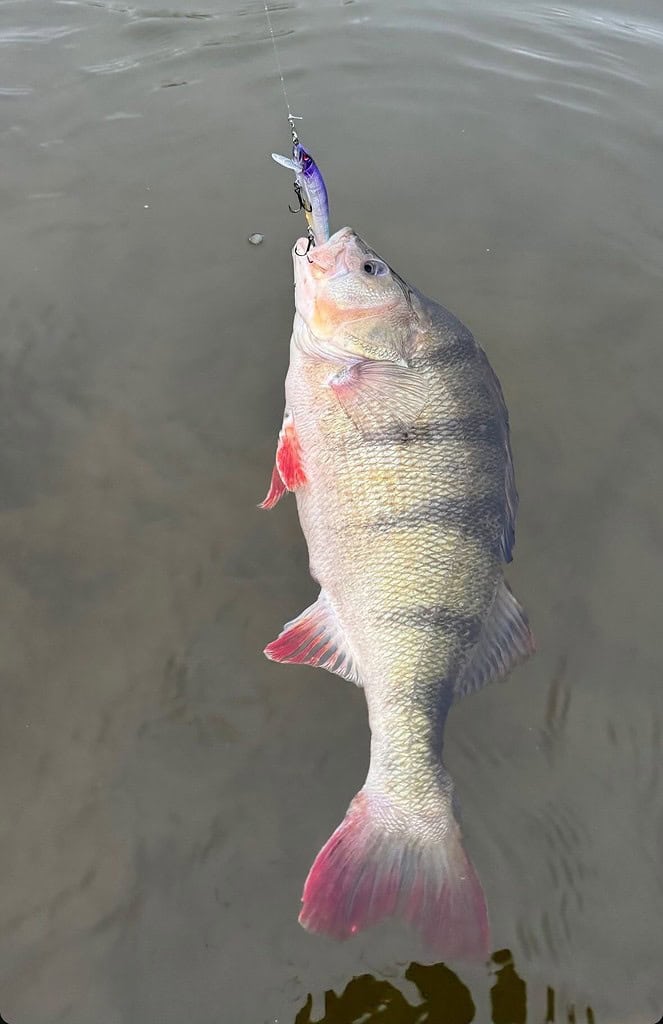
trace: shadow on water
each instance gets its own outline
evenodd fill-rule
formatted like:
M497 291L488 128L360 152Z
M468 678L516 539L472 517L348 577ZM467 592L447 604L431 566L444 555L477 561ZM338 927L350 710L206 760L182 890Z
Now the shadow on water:
M330 990L325 993L324 1016L316 1020L312 1019L313 997L309 995L305 1004L297 1014L294 1024L405 1024L469 1024L479 1017L469 989L453 971L442 963L429 966L411 963L403 977L415 985L423 1001L413 1006L399 990L389 982L366 974L353 978L340 995ZM490 990L491 1024L526 1024L528 1011L527 988L525 981L517 974L511 952L505 949L493 953L491 964L494 969L495 981ZM595 1016L591 1007L557 1006L554 988L547 987L545 1006L530 1006L534 1020L552 1024L595 1024Z

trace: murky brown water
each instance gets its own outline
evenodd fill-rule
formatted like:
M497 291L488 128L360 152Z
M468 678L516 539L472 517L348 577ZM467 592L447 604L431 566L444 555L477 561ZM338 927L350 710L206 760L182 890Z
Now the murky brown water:
M296 923L301 885L313 857L363 780L369 740L361 692L326 673L268 664L261 648L314 594L292 501L261 514L280 418L292 305L290 245L303 225L287 213L291 181L267 156L287 146L287 129L262 4L196 0L140 6L72 0L4 0L0 6L2 401L0 564L2 707L0 726L0 1012L13 1024L226 1024L305 1021L322 1017L324 989L342 993L354 975L369 975L404 992L396 1024L422 999L404 973L422 951L387 927L340 946L309 936ZM480 1L278 2L273 18L292 102L329 185L334 229L350 222L413 283L446 304L476 332L502 379L511 414L521 508L513 581L534 622L541 653L507 682L466 701L453 712L447 731L448 760L461 794L466 838L489 898L496 949L509 948L529 993L530 1021L542 1021L553 989L558 1021L575 1004L579 1020L651 1024L663 1013L662 553L663 323L663 12L657 0L597 0L596 5ZM474 1002L479 1024L487 1020L496 966L456 972ZM245 242L253 230L266 235L259 249Z

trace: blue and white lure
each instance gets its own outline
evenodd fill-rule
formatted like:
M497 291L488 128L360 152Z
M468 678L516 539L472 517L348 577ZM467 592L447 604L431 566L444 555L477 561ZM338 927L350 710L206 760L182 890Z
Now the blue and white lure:
M330 236L329 225L329 210L327 190L322 176L313 158L300 143L293 128L293 143L292 158L273 153L272 158L278 163L295 172L294 189L300 205L294 212L304 209L308 225L309 247L326 242Z

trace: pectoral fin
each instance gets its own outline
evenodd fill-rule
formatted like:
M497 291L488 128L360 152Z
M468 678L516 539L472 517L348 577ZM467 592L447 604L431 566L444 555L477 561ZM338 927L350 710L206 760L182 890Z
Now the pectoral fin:
M407 366L387 361L361 360L341 369L328 382L345 412L360 430L370 430L396 422L408 427L418 418L428 399L428 382L419 372Z

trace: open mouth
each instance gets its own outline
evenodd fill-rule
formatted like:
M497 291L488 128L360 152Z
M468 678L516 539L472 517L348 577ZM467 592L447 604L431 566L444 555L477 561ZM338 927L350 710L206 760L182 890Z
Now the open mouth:
M353 234L352 229L346 227L341 229L333 235L323 244L309 247L309 238L299 238L293 249L293 258L296 282L304 274L310 275L314 280L320 280L325 277L347 272L349 268L347 261L347 241Z

